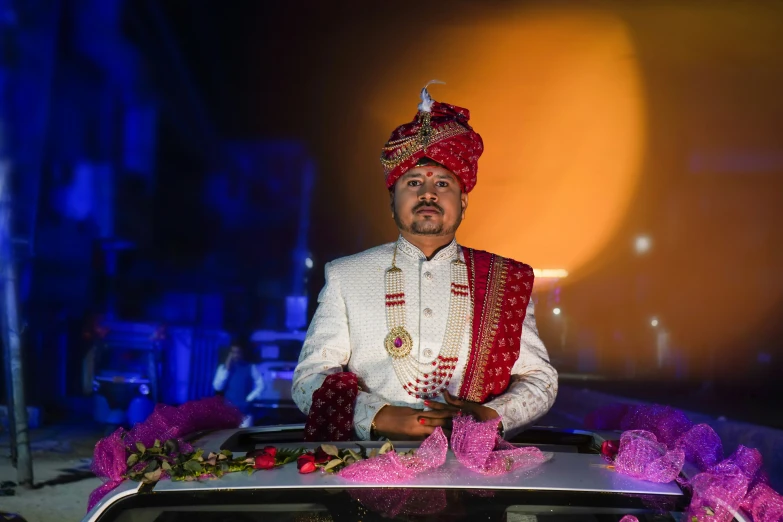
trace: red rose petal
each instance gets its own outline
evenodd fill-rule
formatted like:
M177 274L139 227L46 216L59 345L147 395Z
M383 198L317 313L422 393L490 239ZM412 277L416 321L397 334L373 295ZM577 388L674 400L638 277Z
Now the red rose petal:
M316 467L314 462L308 462L299 468L299 473L304 474L313 473L316 469Z
M297 458L297 467L300 471L304 465L309 464L314 464L315 458L313 454L309 452Z
M275 465L275 459L272 455L264 454L256 457L255 459L254 468L257 469L272 469Z

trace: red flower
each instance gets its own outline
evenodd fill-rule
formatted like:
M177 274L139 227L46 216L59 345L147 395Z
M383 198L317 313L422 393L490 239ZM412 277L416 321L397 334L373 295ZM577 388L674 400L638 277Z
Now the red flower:
M615 440L605 440L601 446L601 454L605 459L609 461L613 461L617 454L619 449L619 441Z
M316 469L314 462L307 462L300 468L299 469L299 473L304 474L313 473Z
M315 464L324 464L330 461L333 457L327 453L319 446L315 452L314 459Z
M255 457L254 469L272 469L275 465L275 460L274 456L267 454L263 454Z
M297 469L301 470L306 464L315 464L315 458L312 452L308 452L297 458Z
M269 455L275 458L277 451L276 447L272 446L267 446L262 449L256 449L252 450L246 454L246 458L255 458L262 455Z

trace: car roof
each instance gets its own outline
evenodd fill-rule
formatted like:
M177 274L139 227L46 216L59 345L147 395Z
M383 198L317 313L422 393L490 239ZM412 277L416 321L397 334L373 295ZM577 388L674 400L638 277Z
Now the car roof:
M136 494L141 487L141 483L129 480L125 480L118 486L103 497L87 514L82 522L93 522L98 519L103 512L111 505L125 498Z
M596 452L587 453L568 444L547 443L535 445L543 451L549 460L530 472L514 473L492 477L465 470L450 451L445 464L432 472L424 473L402 483L392 484L348 481L337 475L322 473L300 474L293 463L273 470L260 470L253 473L229 473L220 478L195 481L179 481L163 480L145 489L154 493L273 490L300 490L391 487L460 490L521 490L530 491L611 493L682 497L684 493L675 482L657 483L634 479L618 473ZM207 453L229 449L238 454L271 444L279 448L316 448L320 442L300 442L303 424L214 431L198 435L192 442ZM563 435L566 441L589 438L599 448L606 434L577 430L538 428L541 433L552 435ZM126 481L123 486L110 493L89 515L97 514L109 504L137 491L139 484ZM402 451L417 447L417 442L395 442L395 449ZM358 441L367 449L382 446L382 441ZM356 449L357 442L330 442L336 446ZM86 517L84 522L98 520L96 515Z
M381 484L409 488L479 489L512 489L601 492L673 495L683 495L676 483L656 483L633 479L612 471L601 456L576 453L548 453L549 461L533 471L519 474L513 473L497 476L487 476L465 470L452 453L448 454L445 464L432 472L421 474L401 483ZM236 473L228 474L218 480L192 481L159 481L154 488L154 492L221 489L260 489L363 488L375 488L379 486L378 482L359 482L349 481L333 474L314 473L301 475L293 464L277 469L252 473ZM302 446L293 444L281 444L279 448L293 448ZM351 447L351 443L336 443L337 447ZM408 450L411 446L398 445L397 450Z

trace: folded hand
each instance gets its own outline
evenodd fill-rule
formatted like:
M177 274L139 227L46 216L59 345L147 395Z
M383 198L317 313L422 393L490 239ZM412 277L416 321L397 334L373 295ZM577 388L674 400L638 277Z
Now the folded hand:
M443 391L444 403L430 400L423 403L431 410L427 411L414 408L386 405L376 415L374 419L375 428L378 435L394 440L421 440L430 435L437 427L441 427L448 437L451 427L451 420L453 416L464 414L472 415L477 421L484 421L497 418L498 414L495 410L478 403L461 400L452 396L448 391Z
M455 413L449 410L435 411L428 411L407 407L386 405L376 415L374 419L375 428L378 435L393 440L422 440L431 434L438 426L447 431L451 428L451 418Z
M423 403L434 411L443 412L449 411L452 415L465 414L471 415L478 421L484 421L496 418L499 416L495 410L479 403L462 400L453 396L445 389L443 394L446 404L435 401L426 401Z

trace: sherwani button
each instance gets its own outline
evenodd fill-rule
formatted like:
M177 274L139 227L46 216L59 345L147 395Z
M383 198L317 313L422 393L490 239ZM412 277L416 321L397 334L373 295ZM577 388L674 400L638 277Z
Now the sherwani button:
M424 277L428 280L432 280L433 278L433 274L430 272L428 271L424 273Z
M432 357L433 353L431 349L428 348L423 351L423 355L428 358L431 357Z
M433 315L433 311L429 308L425 308L423 311L424 316L428 318L432 317Z

